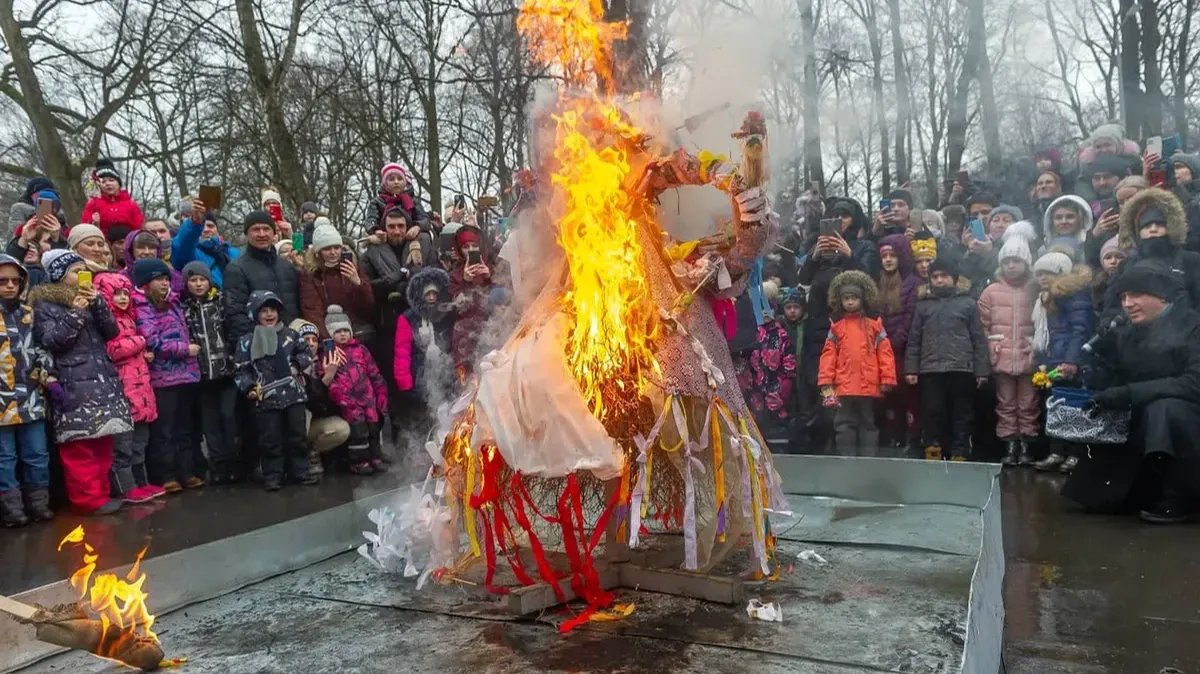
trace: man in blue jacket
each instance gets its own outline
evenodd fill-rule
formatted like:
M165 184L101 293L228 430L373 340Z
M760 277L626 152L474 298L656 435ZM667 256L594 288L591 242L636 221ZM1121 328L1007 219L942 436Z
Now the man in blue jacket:
M239 250L231 246L221 238L213 214L207 210L202 201L193 200L191 216L183 221L171 244L171 263L178 270L182 270L184 266L193 261L199 261L210 267L212 284L219 288L223 287L223 275L226 265L240 254Z

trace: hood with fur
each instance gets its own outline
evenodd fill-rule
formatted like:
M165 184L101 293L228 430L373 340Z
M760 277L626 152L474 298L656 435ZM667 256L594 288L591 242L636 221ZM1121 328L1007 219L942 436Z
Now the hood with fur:
M1187 238L1187 221L1183 204L1173 193L1157 188L1151 188L1139 192L1126 202L1120 212L1119 237L1119 247L1124 250L1135 248L1138 240L1138 222L1142 213L1149 208L1158 208L1166 215L1168 235L1172 241L1179 245L1183 245Z
M448 273L438 267L425 267L412 276L406 287L406 298L410 306L419 308L423 303L424 289L431 284L437 286L439 295L439 301L446 302L450 301L450 279Z
M33 287L29 294L28 300L29 306L35 306L42 301L69 307L76 294L76 288L60 282L58 283L44 283Z
M830 283L828 294L828 302L831 312L836 315L841 313L841 292L844 287L851 285L856 285L862 288L863 292L862 302L864 314L874 313L880 307L878 288L873 280L864 272L856 270L849 270L837 274Z
M1069 273L1056 276L1050 281L1047 293L1050 299L1049 305L1051 306L1066 298L1091 287L1093 276L1093 272L1089 266L1082 264L1075 264Z
M1043 236L1046 243L1060 236L1054 231L1053 222L1053 214L1058 207L1064 205L1069 205L1075 208L1080 214L1080 228L1075 237L1081 242L1085 241L1088 232L1092 229L1094 220L1091 206L1081 197L1074 195L1063 195L1052 201L1043 216Z

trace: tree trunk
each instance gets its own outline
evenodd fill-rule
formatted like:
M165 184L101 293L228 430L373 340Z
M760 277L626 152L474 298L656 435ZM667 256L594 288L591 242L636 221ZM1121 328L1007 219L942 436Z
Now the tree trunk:
M998 176L1002 170L1002 151L999 128L999 115L996 104L992 71L986 45L987 35L984 12L984 0L971 0L968 9L968 30L969 38L968 51L972 52L976 70L976 76L979 86L981 113L981 121L985 144L989 172L994 176Z
M244 55L250 81L263 105L276 172L270 179L281 191L281 196L298 212L300 204L309 198L309 193L302 162L283 110L282 84L290 65L290 54L285 56L285 61L279 64L269 63L263 49L262 38L257 25L253 0L235 0ZM292 31L298 30L299 1L293 4ZM294 43L295 37L293 33L288 40Z
M613 74L616 93L629 94L647 89L647 33L646 29L647 13L644 6L649 0L610 0L604 16L607 21L628 21L627 37L614 45Z
M1141 52L1144 71L1143 131L1142 137L1157 136L1162 135L1163 117L1162 77L1159 60L1159 51L1161 43L1161 35L1158 22L1158 0L1141 0L1140 9L1141 14L1142 36Z
M899 0L888 0L896 92L895 163L895 180L897 184L902 185L909 181L911 170L911 150L908 146L907 135L911 122L911 99L909 75L905 58L906 47L901 31L901 15Z
M886 115L882 69L882 51L876 10L872 0L868 0L865 4L864 24L867 32L872 62L873 105L876 123L880 134L880 160L882 192L887 195L891 190L891 179L889 137ZM868 194L871 186L868 185Z
M80 179L81 167L73 162L56 126L56 119L50 108L38 79L25 36L21 32L20 23L14 14L12 0L0 0L0 29L9 52L10 64L20 85L20 93L15 96L9 94L24 110L34 131L44 163L43 169L58 189L64 212L70 217L77 218L82 211L85 199ZM74 223L61 223L65 228Z
M1187 147L1188 133L1187 104L1187 81L1191 56L1191 29L1197 3L1189 2L1185 6L1183 22L1179 28L1175 54L1177 59L1173 69L1173 112L1175 132L1179 134L1183 142L1183 146Z
M962 68L953 91L948 97L947 114L947 162L944 168L948 172L960 169L965 151L967 125L967 112L970 84L977 71L976 52L967 44Z
M1143 118L1141 111L1143 105L1140 87L1139 48L1140 37L1137 22L1137 14L1134 7L1135 0L1120 0L1119 9L1121 40L1120 69L1122 118L1127 137L1139 137Z
M816 52L816 30L813 9L813 0L800 0L800 13L802 36L804 82L803 97L803 126L805 167L808 181L820 183L824 192L824 178L822 156L819 107L820 101L820 83L818 78Z

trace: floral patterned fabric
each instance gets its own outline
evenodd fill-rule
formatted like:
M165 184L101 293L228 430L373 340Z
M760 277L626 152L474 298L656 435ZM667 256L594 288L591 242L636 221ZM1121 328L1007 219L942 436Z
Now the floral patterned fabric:
M797 363L787 329L781 322L771 320L758 327L756 347L734 355L734 365L738 383L750 409L760 423L785 423L790 419L789 402L793 392Z

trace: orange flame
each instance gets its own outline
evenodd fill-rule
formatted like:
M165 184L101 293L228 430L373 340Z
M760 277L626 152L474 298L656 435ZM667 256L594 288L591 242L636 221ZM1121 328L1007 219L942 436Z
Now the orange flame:
M59 552L68 544L82 545L84 550L82 566L71 575L69 582L79 595L79 601L91 609L101 623L102 633L106 636L110 626L121 632L127 632L135 636L159 640L151 628L155 619L146 606L147 594L142 588L147 576L139 567L147 549L140 550L135 561L123 580L112 574L102 574L93 578L99 556L91 545L86 542L84 529L81 524L60 541L58 548ZM111 641L102 637L101 643L119 643L120 639Z
M628 122L615 102L600 95L596 89L612 89L612 41L625 36L626 25L603 22L603 8L599 0L526 0L516 23L537 60L557 71L574 91L559 93L555 120L552 216L558 225L558 242L565 252L571 282L563 301L572 318L566 354L575 378L594 415L604 422L609 408L604 395L636 396L647 371L658 371L651 344L658 330L659 318L650 296L638 237L639 215L649 210L631 191L629 153L641 139L641 131Z

